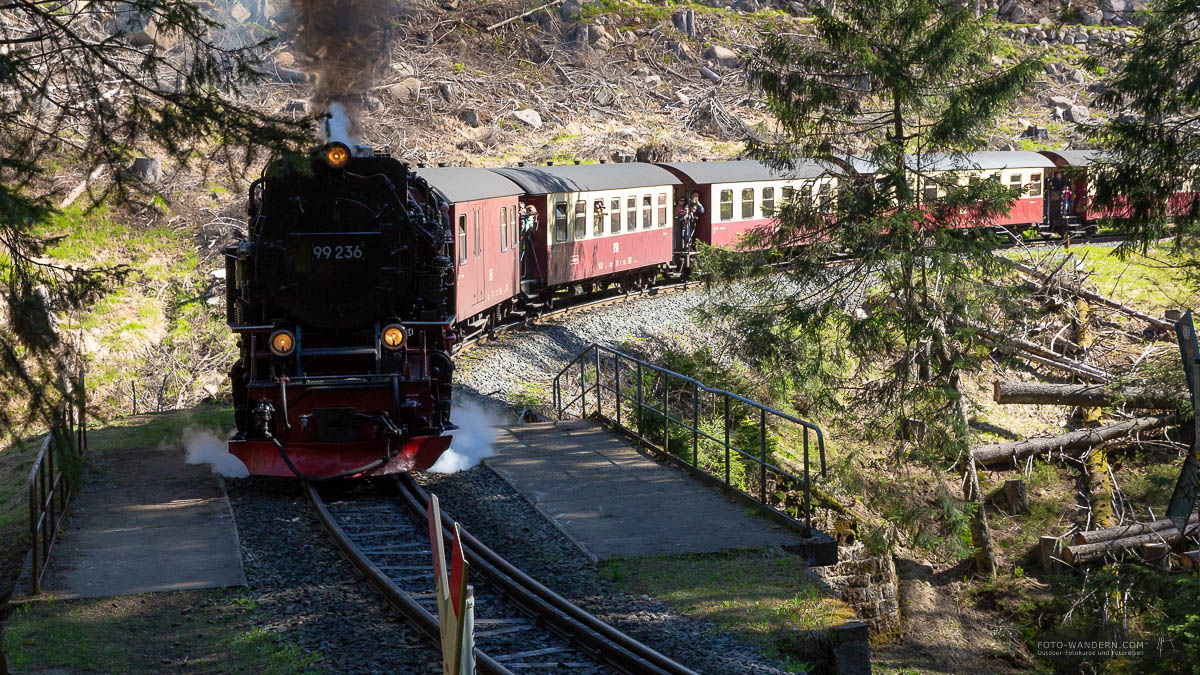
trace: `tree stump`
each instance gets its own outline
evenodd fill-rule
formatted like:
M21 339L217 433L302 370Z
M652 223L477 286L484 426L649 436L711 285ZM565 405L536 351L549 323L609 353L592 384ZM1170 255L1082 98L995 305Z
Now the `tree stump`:
M1004 490L1009 506L1010 510L1013 514L1022 514L1028 511L1028 504L1026 484L1023 479L1009 479L1005 481Z
M139 157L134 160L133 164L128 170L130 175L143 183L152 184L156 184L161 181L162 175L161 162L157 158Z
M1058 537L1048 536L1041 536L1039 539L1039 552L1040 560L1043 571L1048 572L1053 572L1058 571L1061 565L1061 541Z
M1142 548L1142 556L1146 563L1153 568L1164 571L1169 571L1170 567L1170 558L1171 550L1168 544L1160 542L1145 543Z

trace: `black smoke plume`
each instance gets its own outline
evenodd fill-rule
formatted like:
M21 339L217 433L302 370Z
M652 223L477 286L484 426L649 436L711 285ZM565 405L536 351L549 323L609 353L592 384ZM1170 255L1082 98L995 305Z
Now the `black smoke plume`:
M344 109L348 120L332 120L330 137L352 143L360 133L360 118L366 96L389 61L392 26L401 9L400 0L292 0L292 36L299 56L308 71L316 77L311 109L319 113L331 112L336 115ZM336 138L338 127L343 127L347 138Z

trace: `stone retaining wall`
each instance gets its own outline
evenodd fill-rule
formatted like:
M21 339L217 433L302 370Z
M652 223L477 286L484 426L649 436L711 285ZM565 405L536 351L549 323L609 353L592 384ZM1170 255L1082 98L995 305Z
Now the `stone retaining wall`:
M851 605L859 619L868 624L872 635L880 636L898 633L901 627L901 620L897 595L898 581L895 566L890 553L879 555L869 555L861 542L838 547L838 564L812 569L816 574L836 592L839 598Z

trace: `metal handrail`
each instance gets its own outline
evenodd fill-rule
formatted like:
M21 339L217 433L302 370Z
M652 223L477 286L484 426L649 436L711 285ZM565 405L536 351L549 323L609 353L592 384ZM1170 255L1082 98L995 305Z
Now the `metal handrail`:
M79 375L77 390L72 392L73 401L65 403L55 411L51 429L47 432L28 478L30 540L31 546L31 590L34 595L41 593L41 584L72 490L71 482L65 470L63 439L74 444L74 450L81 456L86 453L88 444L86 424L86 394L83 371Z
M730 481L731 452L758 465L758 495L739 489L741 493L762 507L799 525L811 534L810 446L809 433L815 434L819 453L821 477L825 477L827 471L823 434L819 426L732 392L707 386L698 380L593 342L566 364L554 378L553 403L559 420L577 405L580 419L588 417L588 394L595 394L595 414L614 422L618 428L646 444L674 458L668 449L672 422L692 434L691 470L704 471L698 460L699 440L703 438L724 447L724 487L738 490ZM803 428L803 479L767 460L767 421L768 415ZM767 471L804 486L803 523L777 509L767 501ZM758 410L759 446L757 455L731 444L731 402L737 402ZM701 392L723 399L724 438L717 438L700 429L699 416ZM691 421L671 415L669 398L672 388L667 377L681 382L677 390L692 390ZM664 421L662 446L644 436L642 431L645 408ZM648 402L643 389L643 374L647 371L664 376L663 399ZM623 364L632 364L636 372L636 395L622 395L621 371ZM579 394L564 402L563 380L578 365ZM636 431L622 422L623 403L633 403L637 421ZM604 391L612 394L615 400L615 418L605 416L603 406ZM601 354L610 356L613 364L611 386L604 381ZM587 370L589 365L595 368L595 381L589 385ZM663 405L661 411L653 406L657 401Z

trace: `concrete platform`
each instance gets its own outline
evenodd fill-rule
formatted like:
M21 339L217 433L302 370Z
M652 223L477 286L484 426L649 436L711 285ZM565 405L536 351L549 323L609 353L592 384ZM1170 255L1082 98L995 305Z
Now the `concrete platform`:
M72 500L69 516L50 557L50 565L42 582L43 594L29 598L28 568L14 591L13 602L42 598L67 599L246 585L236 526L224 486L207 465L188 465L181 447L112 451L97 457L82 489Z
M715 552L728 549L779 546L803 548L812 541L771 520L751 514L747 506L671 466L661 464L632 448L626 440L589 421L571 421L520 425L499 429L495 443L496 455L483 460L551 520L594 561L621 556Z

